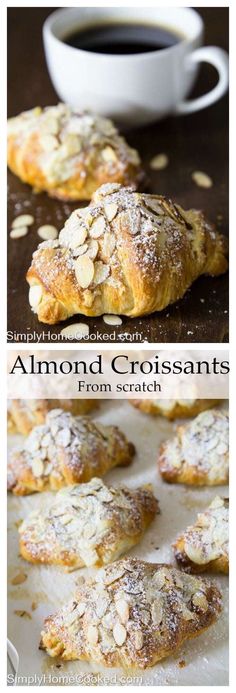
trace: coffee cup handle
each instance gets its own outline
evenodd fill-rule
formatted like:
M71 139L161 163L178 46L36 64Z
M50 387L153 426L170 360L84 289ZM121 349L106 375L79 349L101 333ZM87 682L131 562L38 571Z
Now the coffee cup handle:
M181 102L177 107L175 112L180 115L192 113L205 108L212 104L222 97L228 88L229 78L229 63L228 54L223 49L212 46L198 48L186 58L186 70L191 69L197 63L205 62L210 64L216 68L219 77L217 85L208 93L195 99Z

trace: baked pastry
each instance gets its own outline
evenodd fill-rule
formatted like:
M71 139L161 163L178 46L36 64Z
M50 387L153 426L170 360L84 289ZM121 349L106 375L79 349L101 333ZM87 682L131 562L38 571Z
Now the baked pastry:
M223 411L213 410L200 413L194 420L187 424L178 427L177 432L173 439L169 440L161 445L160 454L158 463L160 472L165 481L172 483L181 483L199 486L211 486L228 483L229 463L229 424L228 413Z
M155 416L162 416L170 420L173 420L177 418L185 418L195 416L201 412L216 405L221 400L201 399L195 399L197 400L189 399L184 400L164 399L154 400L144 399L130 399L130 404L145 413Z
M69 487L58 492L52 504L44 509L30 514L20 527L20 550L22 557L33 563L41 563L59 565L71 568L75 568L106 565L116 559L140 541L145 531L158 511L158 503L150 488L145 486L134 490L109 487L100 478L94 478L88 483Z
M227 270L226 242L204 218L203 214L194 210L186 211L163 197L138 193L115 183L101 186L94 195L91 205L87 208L74 210L55 241L43 241L34 254L31 266L27 273L27 280L31 288L29 296L30 305L40 321L52 324L78 313L90 316L105 314L122 314L133 317L160 311L183 296L195 279L203 274L218 275Z
M221 610L221 594L214 584L197 576L190 576L168 565L148 563L137 559L126 558L102 569L92 578L88 578L84 584L79 585L74 598L55 615L48 617L45 622L40 645L51 657L58 656L65 660L83 660L92 661L107 666L122 666L127 669L135 667L145 669L175 652L184 641L199 634L216 620Z
M112 121L94 114L73 112L68 105L61 103L56 106L44 108L37 107L8 120L8 166L22 181L29 184L39 191L46 191L50 196L65 200L90 200L93 193L102 183L113 181L136 186L142 178L139 154L128 145L124 138L120 136Z
M229 504L227 499L216 496L206 511L197 515L197 519L195 524L187 528L183 533L179 535L173 546L175 557L179 565L190 572L202 572L208 570L223 573L229 573L229 549L228 544L229 540L228 536L229 526Z
M17 495L23 495L38 491L51 490L57 490L64 486L88 481L94 476L101 476L117 465L125 466L130 464L135 451L133 445L129 443L122 432L116 426L106 426L96 423L85 417L76 417L59 409L55 409L48 413L44 424L35 427L25 440L22 448L12 453L8 467L8 489Z
M39 425L45 422L46 415L52 408L61 408L66 411L70 411L74 415L82 415L87 414L98 406L98 400L90 399L62 399L58 400L54 399L51 400L47 399L13 399L9 402L8 409L8 433L20 433L27 436L35 425Z

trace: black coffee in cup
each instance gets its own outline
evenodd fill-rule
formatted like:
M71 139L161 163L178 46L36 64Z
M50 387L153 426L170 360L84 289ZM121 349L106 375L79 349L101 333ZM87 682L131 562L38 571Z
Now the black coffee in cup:
M118 22L108 23L87 26L73 31L63 39L65 43L75 48L95 53L118 55L129 55L164 50L177 44L183 37L169 29L153 24L130 23Z

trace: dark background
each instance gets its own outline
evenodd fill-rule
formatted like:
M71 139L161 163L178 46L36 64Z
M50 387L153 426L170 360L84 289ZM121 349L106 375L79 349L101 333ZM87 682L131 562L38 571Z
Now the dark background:
M210 220L215 223L222 233L228 234L228 97L226 96L213 106L198 113L183 117L169 118L154 125L128 132L127 137L130 144L138 148L149 179L148 191L171 197L186 208L191 207L203 209ZM32 253L38 245L37 227L42 224L52 223L59 229L63 226L65 219L78 204L67 204L48 198L46 194L34 195L29 187L21 183L16 177L9 173L9 231L13 217L23 213L30 213L35 217L35 223L26 237L18 240L9 239L8 250L8 330L17 333L46 333L42 341L50 341L50 334L57 333L66 325L80 320L89 324L90 332L113 333L113 328L105 325L102 318L74 317L62 324L51 327L38 322L37 317L31 312L28 302L28 287L25 280L25 274L30 264ZM182 300L159 313L144 318L124 319L121 327L116 329L116 337L119 342L119 334L140 332L143 340L151 342L228 342L228 276L216 278L203 277L198 279ZM49 78L45 61L42 40L42 25L45 19L55 8L8 8L8 115L12 116L37 105L45 106L57 103L58 99ZM228 48L228 8L197 8L205 23L205 44ZM205 64L200 70L199 78L192 97L208 91L216 82L215 69ZM198 188L191 179L191 172L201 169L212 177L214 184L210 189ZM151 171L149 164L152 156L164 151L169 156L169 165L164 171Z

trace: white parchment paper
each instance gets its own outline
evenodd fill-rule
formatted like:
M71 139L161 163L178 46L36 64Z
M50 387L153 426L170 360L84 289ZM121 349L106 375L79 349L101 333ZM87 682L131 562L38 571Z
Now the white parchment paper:
M45 616L54 612L72 596L79 575L88 574L88 570L65 573L60 568L30 565L18 556L18 524L31 510L39 508L51 498L50 492L19 498L9 496L8 577L9 590L8 607L8 636L19 653L19 674L18 685L163 685L222 686L228 684L228 580L225 576L213 578L223 592L224 609L219 621L198 637L186 643L177 654L145 672L139 671L130 673L115 669L106 669L97 665L80 662L69 662L65 664L52 659L38 649L40 634ZM178 533L195 520L197 512L204 510L217 494L228 495L228 487L222 487L193 489L178 485L170 485L163 482L158 474L156 461L159 444L166 438L173 435L175 425L161 418L147 416L136 410L127 402L119 401L111 402L103 401L94 418L105 424L118 424L136 447L137 453L133 463L129 468L115 469L106 476L106 482L114 484L125 484L131 487L152 482L155 494L159 500L161 513L155 520L140 543L130 551L130 555L149 561L174 563L171 545ZM21 571L28 577L22 584L13 585L12 580ZM21 436L9 436L9 448L19 443ZM27 613L22 616L18 614L22 611Z

